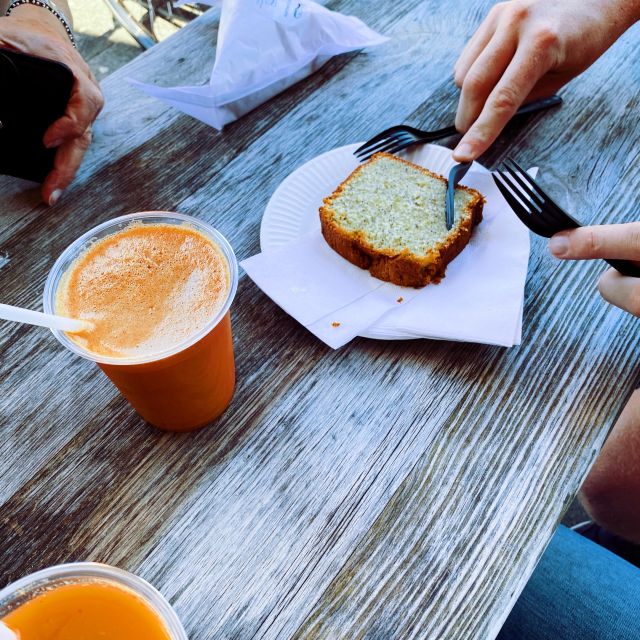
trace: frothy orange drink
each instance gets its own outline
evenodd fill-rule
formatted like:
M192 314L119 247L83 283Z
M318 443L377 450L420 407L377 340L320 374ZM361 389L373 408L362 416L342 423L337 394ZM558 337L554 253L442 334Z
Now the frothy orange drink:
M213 318L224 302L230 286L229 269L221 252L210 240L197 230L184 226L134 223L126 229L95 242L80 255L63 277L58 289L56 305L58 312L66 316L89 321L92 325L92 330L69 336L85 349L102 356L146 356L161 352L181 343L200 330Z
M6 635L22 640L171 640L171 635L157 613L135 593L127 588L103 581L88 581L65 584L42 592L29 599L1 619L0 625L5 627Z
M193 225L145 219L137 220L89 243L82 249L60 277L55 296L55 311L61 315L88 321L92 329L66 337L92 357L142 416L153 425L166 430L188 430L205 425L222 413L231 400L236 383L229 312L222 313L230 295L232 275L229 260L213 238Z

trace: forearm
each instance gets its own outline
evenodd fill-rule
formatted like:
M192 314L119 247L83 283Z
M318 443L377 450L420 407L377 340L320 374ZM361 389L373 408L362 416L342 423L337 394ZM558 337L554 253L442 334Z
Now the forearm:
M73 19L70 7L67 0L54 0L55 5L64 15L69 21L71 26L73 26ZM13 0L0 0L0 16L4 16L7 9ZM39 10L48 11L45 9L41 9Z
M632 542L640 544L640 391L635 391L611 433L581 490L580 498L587 511L596 522L609 531Z

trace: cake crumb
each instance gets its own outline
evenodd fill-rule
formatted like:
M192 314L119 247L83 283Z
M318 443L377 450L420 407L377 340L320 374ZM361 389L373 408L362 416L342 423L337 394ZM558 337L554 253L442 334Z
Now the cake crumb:
M397 300L398 303L402 303L404 299L403 297L399 297Z
M341 323L339 322L335 322L335 321L331 323L331 326L335 328L339 327Z

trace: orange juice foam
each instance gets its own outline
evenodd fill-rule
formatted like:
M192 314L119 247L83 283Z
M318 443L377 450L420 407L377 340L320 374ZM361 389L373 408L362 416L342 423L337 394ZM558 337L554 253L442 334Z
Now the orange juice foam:
M230 288L230 276L228 264L220 249L208 238L197 230L186 225L133 223L123 230L98 240L81 253L62 278L56 297L56 313L93 323L93 330L68 336L81 347L98 355L113 357L142 357L167 350L183 342L206 326L224 304Z
M171 640L171 636L159 616L149 605L133 592L126 588L102 581L88 581L67 584L44 591L25 602L2 619L0 623L20 640Z

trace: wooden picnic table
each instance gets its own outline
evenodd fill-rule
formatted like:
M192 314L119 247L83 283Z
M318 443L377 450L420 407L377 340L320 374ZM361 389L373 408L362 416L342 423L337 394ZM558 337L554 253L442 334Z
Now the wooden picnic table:
M94 365L69 353L44 329L0 324L0 586L37 569L66 561L98 560L136 572L158 587L175 607L192 640L215 638L425 638L493 638L511 609L635 384L640 330L636 320L601 301L594 287L603 262L560 263L549 256L544 240L533 238L526 292L522 346L511 348L422 340L387 342L359 339L333 352L272 303L244 276L232 311L239 382L233 405L212 427L187 435L166 434L145 425ZM214 9L105 80L106 107L95 128L95 141L75 182L54 209L39 205L38 191L14 179L0 179L0 287L3 302L40 309L45 276L56 258L80 233L107 219L138 210L177 210L210 221L228 237L241 259L259 252L258 229L268 199L285 175L314 156L403 121L430 129L452 122L456 99L451 70L457 55L492 3L479 0L377 2L334 0L329 7L358 16L393 39L370 52L337 57L312 76L219 133L131 88L125 78L170 85L205 82L212 64L218 15ZM637 193L640 131L637 126L639 40L636 28L564 91L564 107L511 125L481 161L492 168L508 153L529 166L535 165L560 202L586 222L628 221L638 214L629 194Z

